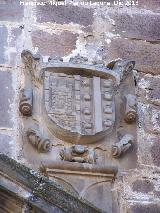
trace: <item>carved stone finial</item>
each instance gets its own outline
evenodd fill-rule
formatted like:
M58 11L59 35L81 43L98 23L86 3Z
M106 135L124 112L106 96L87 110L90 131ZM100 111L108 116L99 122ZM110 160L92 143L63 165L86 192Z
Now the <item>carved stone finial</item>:
M123 76L125 75L129 75L127 74L129 73L134 69L135 63L134 61L124 61L124 62L120 64L122 70Z
M125 96L126 109L125 110L125 121L128 123L133 123L136 119L137 115L136 110L136 97L133 95L129 94Z
M81 56L78 54L77 56L70 58L70 61L68 62L72 63L76 63L76 64L80 63L84 63L88 61L88 58L86 57Z
M32 89L23 89L21 92L21 96L19 106L19 111L25 116L30 116L32 115L33 99Z
M118 71L119 74L120 72L120 79L121 81L134 69L135 63L134 61L126 60L122 61L124 60L119 60L115 61L115 63L113 67L113 69Z
M22 50L21 56L26 67L28 67L30 69L35 68L33 67L35 63L35 61L39 61L40 59L40 55L38 54L32 54L32 52L28 50L24 50L23 52Z
M38 132L32 129L28 129L26 133L27 135L28 140L32 145L33 146L40 152L46 152L50 151L51 147L51 143L50 140L42 137L41 136Z
M32 79L32 80L39 79L40 75L39 71L38 70L38 65L40 62L41 58L39 54L33 54L28 50L24 50L21 54L22 59L26 69L30 72Z
M92 63L95 65L102 66L106 65L105 64L103 60L94 60Z
M58 57L50 58L49 56L48 61L48 62L52 63L53 62L63 62L63 58L56 56Z
M96 156L95 152L91 149L89 149L81 145L75 145L69 148L63 148L65 149L61 150L60 155L62 160L66 161L75 162L84 163L88 163L92 164L96 163Z
M132 135L128 134L124 135L120 141L114 145L112 147L112 155L114 158L118 158L119 157L129 149L132 145L134 138Z

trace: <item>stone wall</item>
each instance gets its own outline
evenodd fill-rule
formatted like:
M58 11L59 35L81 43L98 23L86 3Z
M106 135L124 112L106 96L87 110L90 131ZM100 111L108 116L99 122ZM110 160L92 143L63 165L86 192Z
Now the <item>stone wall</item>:
M0 5L0 89L0 151L17 160L28 165L23 156L23 146L19 136L21 132L20 114L18 109L19 97L19 90L23 88L24 80L23 66L21 60L21 52L25 49L30 49L33 53L40 52L43 56L43 60L47 61L49 57L63 57L63 60L67 62L70 58L79 55L88 58L88 63L92 64L103 63L106 65L113 60L122 59L130 59L136 61L135 72L136 82L136 86L138 118L137 125L138 161L137 168L131 170L119 172L114 184L113 191L119 196L117 201L121 213L160 212L160 126L160 57L160 32L159 28L160 16L160 0L139 0L138 5L130 7L124 6L121 7L113 6L114 1L110 1L112 6L84 5L80 5L80 1L72 1L76 6L69 4L66 6L54 6L48 5L44 6L26 5L21 0L21 6L18 0L1 0Z

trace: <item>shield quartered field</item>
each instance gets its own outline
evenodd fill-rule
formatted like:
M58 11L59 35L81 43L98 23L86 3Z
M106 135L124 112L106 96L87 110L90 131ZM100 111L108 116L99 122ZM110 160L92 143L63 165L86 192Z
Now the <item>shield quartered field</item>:
M55 135L59 138L70 142L82 144L95 142L96 141L108 134L112 131L115 120L115 113L114 90L114 83L113 79L108 76L104 78L99 76L89 75L91 76L80 75L79 73L73 72L69 73L57 72L46 70L44 73L44 99L45 111L47 115L49 122L49 127Z

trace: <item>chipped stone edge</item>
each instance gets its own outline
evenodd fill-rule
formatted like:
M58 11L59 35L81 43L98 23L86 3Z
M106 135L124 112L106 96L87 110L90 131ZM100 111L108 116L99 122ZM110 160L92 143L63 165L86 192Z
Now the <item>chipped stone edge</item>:
M42 200L43 202L48 204L49 206L54 207L56 206L61 209L65 212L72 212L77 213L75 212L88 213L94 213L103 212L91 204L89 202L79 198L74 195L69 191L67 191L62 187L56 183L50 180L45 177L41 176L38 172L34 171L3 154L1 152L0 155L0 177L1 177L3 173L3 176L12 178L11 182L12 181L21 186L25 189L29 189L27 190L30 191L31 195L25 196L23 196L23 199L27 199L28 203L29 202L36 207L38 206L41 210L41 205L35 202L30 202L30 197L35 197ZM12 192L14 193L18 195L16 192ZM1 188L1 184L0 182L0 186Z

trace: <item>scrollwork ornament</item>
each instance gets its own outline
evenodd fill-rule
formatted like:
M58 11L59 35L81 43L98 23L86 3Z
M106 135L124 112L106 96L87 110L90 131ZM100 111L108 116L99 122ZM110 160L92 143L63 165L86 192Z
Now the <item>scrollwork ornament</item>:
M41 135L36 131L32 129L28 129L26 133L29 143L33 146L40 152L49 152L51 148L51 141L49 139L41 137Z
M123 154L127 152L127 150L131 148L133 144L134 137L132 136L133 135L127 134L123 136L121 140L114 145L112 147L112 155L114 158L118 158Z
M133 123L136 119L137 115L136 110L136 97L133 95L131 94L129 94L125 96L125 103L126 107L125 112L125 118L124 118L127 123Z
M19 111L25 116L31 116L32 114L33 102L33 98L32 89L23 89L21 92L21 96L19 106Z

